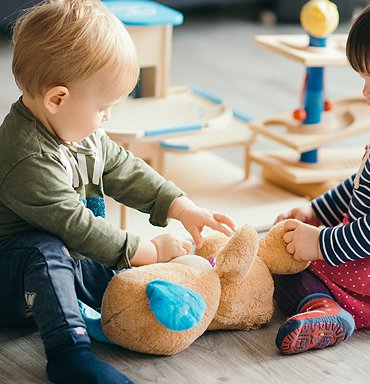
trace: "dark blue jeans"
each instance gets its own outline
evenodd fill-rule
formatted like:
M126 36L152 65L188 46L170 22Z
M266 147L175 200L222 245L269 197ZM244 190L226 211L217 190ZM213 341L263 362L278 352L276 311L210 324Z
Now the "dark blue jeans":
M10 238L0 241L0 326L18 326L36 324L39 328L46 352L66 345L89 341L84 322L80 314L77 302L77 298L99 311L104 292L115 271L89 259L77 261L72 258L64 245L57 237L41 232L30 232L16 235Z

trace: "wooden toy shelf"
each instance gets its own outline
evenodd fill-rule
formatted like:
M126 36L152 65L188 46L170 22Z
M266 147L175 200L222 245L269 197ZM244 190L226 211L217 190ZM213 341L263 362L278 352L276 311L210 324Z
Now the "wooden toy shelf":
M265 120L249 122L249 126L256 136L260 135L282 145L287 148L283 150L267 151L258 151L248 150L248 163L255 162L263 167L263 178L281 187L305 197L313 198L337 184L341 180L356 172L360 164L363 148L327 148L323 147L347 138L370 131L370 109L365 100L358 98L352 98L334 102L332 111L323 113L323 118L321 124L307 125L302 125L292 118L292 112L285 113ZM318 163L305 163L299 160L300 153L319 148Z
M174 137L163 140L160 141L159 145L164 150L174 152L196 152L203 149L209 149L223 147L227 146L244 145L250 142L252 135L249 129L249 124L248 122L234 114L233 115L229 122L223 126L219 127L214 127L211 129L205 129L198 133L190 135L178 137Z

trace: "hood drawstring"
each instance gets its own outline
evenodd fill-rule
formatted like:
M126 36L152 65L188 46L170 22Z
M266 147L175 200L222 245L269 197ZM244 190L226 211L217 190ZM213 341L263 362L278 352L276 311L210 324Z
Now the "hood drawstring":
M89 146L87 148L79 143L74 144L74 146L70 148L69 146L62 144L59 145L60 159L65 169L70 180L71 185L75 188L79 187L79 182L80 184L78 173L80 173L83 185L89 184L89 180L87 167L86 154L91 155L94 159L94 163L92 183L95 185L99 185L100 179L103 172L103 156L101 138L105 135L105 131L101 128L95 132L96 144L92 141L90 137L87 138L83 141ZM71 152L72 151L77 153L77 161Z

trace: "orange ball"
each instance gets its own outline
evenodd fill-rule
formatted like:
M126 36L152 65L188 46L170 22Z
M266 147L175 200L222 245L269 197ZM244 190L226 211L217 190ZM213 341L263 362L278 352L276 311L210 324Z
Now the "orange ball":
M325 100L324 105L324 110L327 111L331 111L333 108L333 103L329 100Z
M307 115L306 110L301 108L299 109L294 110L293 115L294 119L298 121L302 121L306 119Z

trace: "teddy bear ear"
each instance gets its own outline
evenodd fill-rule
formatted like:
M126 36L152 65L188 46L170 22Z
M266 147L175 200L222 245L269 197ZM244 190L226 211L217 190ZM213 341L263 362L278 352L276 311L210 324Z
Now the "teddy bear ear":
M157 320L165 327L173 331L184 331L193 328L203 319L207 306L203 297L198 293L190 289L177 284L162 280L152 280L147 286L146 291L149 302L149 308L154 314Z
M216 256L219 250L229 242L230 238L224 234L220 233L215 234L207 236L204 238L202 247L200 249L196 249L196 254L208 260L211 258Z
M237 273L242 275L246 275L257 254L259 237L255 229L249 225L245 225L238 230L229 241L218 253L216 259L216 271L220 276L227 273Z
M270 230L264 237L260 239L259 246L258 255L266 264L272 274L294 274L302 271L308 267L309 262L305 261L297 261L286 251L286 244L283 239L283 237L286 232L284 227L285 221L281 221L273 226Z

